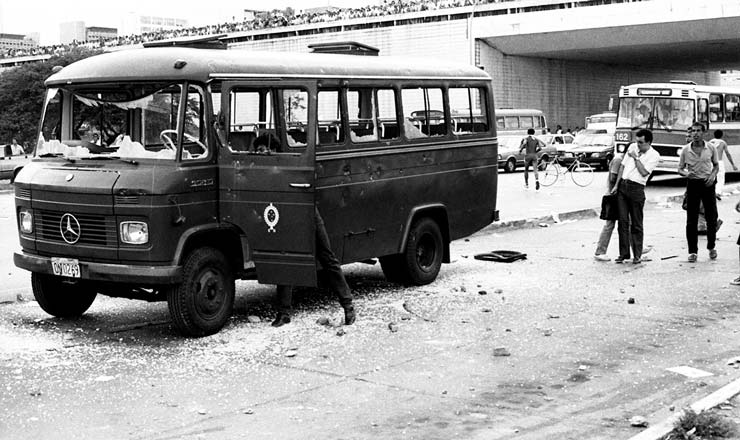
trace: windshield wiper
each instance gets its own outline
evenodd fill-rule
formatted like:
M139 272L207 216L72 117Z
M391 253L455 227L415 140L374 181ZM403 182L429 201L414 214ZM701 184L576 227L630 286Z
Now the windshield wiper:
M81 157L81 159L86 160L117 160L121 161L135 165L138 165L138 162L136 160L123 158L116 156L84 156L86 157Z

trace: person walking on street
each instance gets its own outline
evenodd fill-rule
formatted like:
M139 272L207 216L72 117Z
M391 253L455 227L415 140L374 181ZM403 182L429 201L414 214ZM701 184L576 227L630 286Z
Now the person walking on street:
M356 319L356 315L353 304L353 296L344 276L339 261L331 249L331 246L324 222L317 208L314 209L316 233L315 239L316 257L327 275L329 289L338 297L340 304L343 308L345 317L344 325L352 325ZM291 322L292 306L292 286L286 285L278 285L276 295L277 316L272 324L275 328Z
M721 196L724 189L726 168L724 161L724 155L726 154L727 158L732 166L733 170L737 171L738 169L728 149L728 145L723 139L723 131L718 129L714 131L714 139L708 142L714 146L717 152L717 157L719 164L719 170L717 175L716 192L717 200L721 200Z
M614 229L616 224L616 220L605 220L605 223L600 234L597 245L594 257L596 261L610 261L610 258L606 254L607 249ZM617 180L622 162L622 154L616 154L609 164L609 172L607 178L607 194L615 193Z
M616 191L618 196L619 214L618 226L619 242L619 255L615 262L622 263L630 258L630 247L633 255L633 263L637 264L642 263L643 241L643 212L645 200L645 186L650 175L657 165L660 158L659 153L651 147L653 136L651 131L647 129L639 129L635 135L636 139L635 143L630 144L624 156L617 180Z
M681 151L678 168L679 174L687 178L686 199L687 218L686 223L686 236L688 244L688 262L696 262L698 250L698 223L700 202L703 206L707 227L707 247L710 259L717 259L717 252L715 248L717 217L717 211L715 186L719 165L717 152L713 145L704 141L703 137L705 129L702 123L696 122L691 126L692 142L684 147Z
M535 189L539 191L540 185L538 178L538 154L545 146L544 142L534 136L535 132L533 128L527 130L527 135L521 142L519 151L520 155L525 150L524 165L525 165L524 172L525 188L529 188L528 181L528 169L530 164L532 164L535 181Z

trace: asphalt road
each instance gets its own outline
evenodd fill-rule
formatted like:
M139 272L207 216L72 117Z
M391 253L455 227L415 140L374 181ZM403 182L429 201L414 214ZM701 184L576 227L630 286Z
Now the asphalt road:
M637 266L592 261L593 248L603 222L590 218L512 230L489 230L452 244L452 260L433 285L407 289L385 282L379 267L359 264L344 267L357 298L358 322L350 327L318 325L316 320L326 316L336 325L342 309L326 292L307 289L298 292L295 321L281 329L270 328L272 287L240 281L235 316L220 334L200 339L182 339L170 325L166 304L99 297L84 318L73 322L46 316L33 301L0 303L0 438L23 439L234 439L238 438L409 439L607 439L628 438L640 431L628 423L637 414L653 423L738 377L738 371L726 361L740 354L740 289L727 283L738 275L736 196L728 196L719 205L724 224L718 239L719 260L708 262L705 250L694 265L687 263L683 233L684 213L678 205L649 204L646 213L646 240L652 260ZM528 260L508 264L477 261L473 255L494 249L513 249L528 253ZM686 365L711 374L695 380L665 369ZM615 256L616 235L609 252Z

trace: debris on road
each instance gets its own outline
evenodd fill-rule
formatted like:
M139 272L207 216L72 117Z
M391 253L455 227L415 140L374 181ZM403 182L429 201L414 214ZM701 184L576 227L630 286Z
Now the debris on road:
M633 416L629 421L630 425L634 427L646 427L648 426L648 422L646 418L641 416Z
M262 321L260 317L254 315L250 315L247 317L247 321L251 324L254 324L261 323L261 320Z
M629 297L631 298L628 298L627 303L630 304L635 304L635 299L633 297Z
M329 326L331 325L331 321L326 317L321 317L317 319L316 323L323 326Z
M388 327L390 331L395 333L396 332L398 331L398 325L394 322L392 322L388 324Z
M297 354L297 350L295 349L288 349L284 354L285 357L295 357Z
M504 347L498 347L493 349L493 356L498 357L505 357L510 356L510 353L508 349Z

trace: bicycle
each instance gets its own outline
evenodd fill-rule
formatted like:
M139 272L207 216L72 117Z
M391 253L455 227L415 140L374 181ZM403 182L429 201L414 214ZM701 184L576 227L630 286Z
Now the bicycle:
M593 168L588 164L581 161L584 155L578 154L570 165L566 166L560 163L560 159L557 155L550 161L545 163L543 174L541 181L543 186L549 186L554 184L563 174L570 173L571 178L576 185L583 187L590 185L593 180Z

